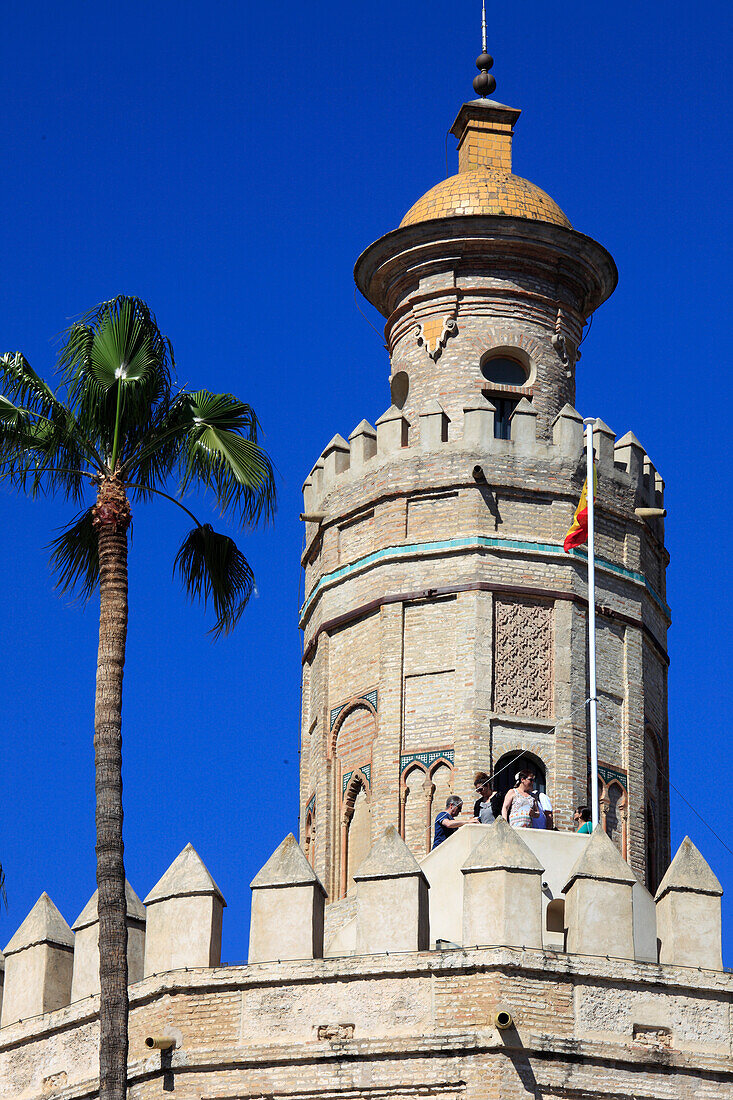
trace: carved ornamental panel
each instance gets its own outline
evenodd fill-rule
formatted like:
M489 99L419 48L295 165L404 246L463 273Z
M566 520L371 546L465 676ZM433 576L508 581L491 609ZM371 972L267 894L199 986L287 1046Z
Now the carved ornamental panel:
M526 599L497 597L494 606L494 710L503 713L540 719L550 719L553 713L553 607L548 603Z

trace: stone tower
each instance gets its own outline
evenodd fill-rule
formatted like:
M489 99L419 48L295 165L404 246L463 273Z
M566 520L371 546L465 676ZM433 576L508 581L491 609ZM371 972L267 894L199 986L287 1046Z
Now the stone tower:
M451 131L458 140L459 172L430 189L405 215L399 227L369 246L356 263L358 288L386 318L385 335L391 362L391 404L373 426L363 419L346 438L334 436L303 485L306 529L300 807L301 841L332 902L352 892L353 873L385 826L395 825L418 859L429 850L432 821L451 791L472 805L474 770L493 771L500 790L511 786L520 753L530 760L554 805L556 826L569 830L575 805L589 801L586 560L583 551L564 553L562 544L583 484L585 465L582 418L574 407L578 348L587 319L612 294L618 278L613 259L601 245L576 230L548 194L511 172L512 136L520 111L483 97L462 105ZM597 578L600 795L603 825L623 856L653 891L669 861L666 606L663 520L636 512L662 506L663 482L631 431L620 438L597 420Z

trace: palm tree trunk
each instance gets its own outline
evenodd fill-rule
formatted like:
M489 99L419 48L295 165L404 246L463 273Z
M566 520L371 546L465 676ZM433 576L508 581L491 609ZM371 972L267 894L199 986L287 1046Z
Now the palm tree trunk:
M93 521L98 535L100 571L100 622L95 707L95 733L96 841L99 931L100 981L100 1029L99 1100L126 1100L128 1037L127 942L125 882L122 829L122 694L128 614L127 535L130 511L124 488L114 479L106 479L99 488Z

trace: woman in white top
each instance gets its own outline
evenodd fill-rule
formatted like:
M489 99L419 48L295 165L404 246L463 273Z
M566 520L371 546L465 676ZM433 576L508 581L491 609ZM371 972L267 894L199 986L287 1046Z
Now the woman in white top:
M533 792L535 776L533 771L527 769L517 772L517 786L508 791L503 804L502 815L513 828L531 828L533 819L539 815L539 804Z

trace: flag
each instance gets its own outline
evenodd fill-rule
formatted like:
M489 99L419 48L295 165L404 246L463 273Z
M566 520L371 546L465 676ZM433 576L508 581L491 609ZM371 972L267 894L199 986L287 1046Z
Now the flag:
M579 502L574 515L572 523L564 541L564 551L568 552L572 549L587 542L588 532L587 476L582 489ZM594 490L594 503L597 495L597 477L595 464L593 468Z

